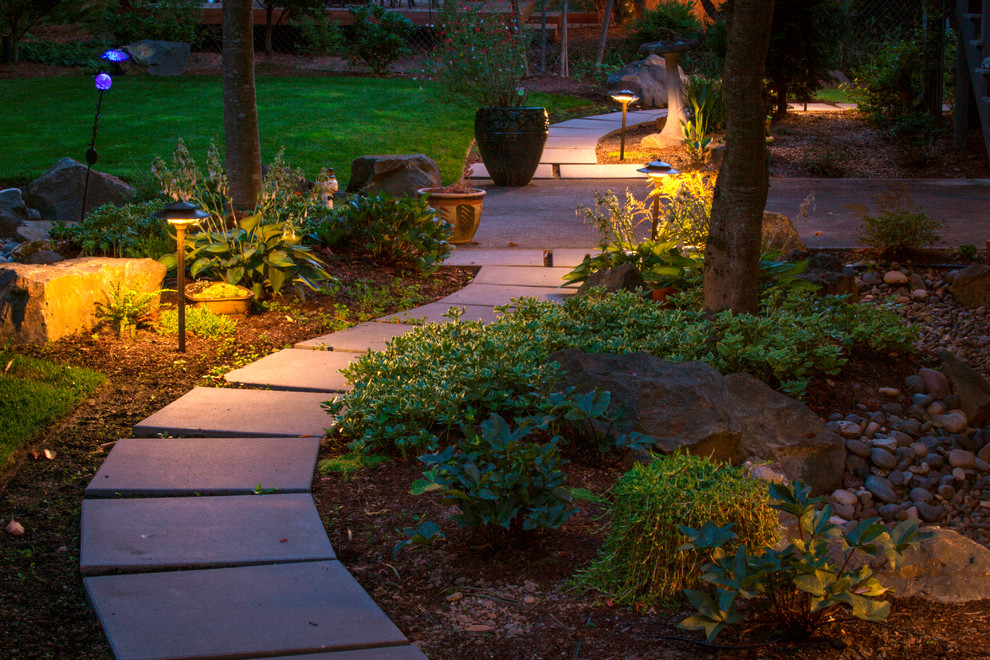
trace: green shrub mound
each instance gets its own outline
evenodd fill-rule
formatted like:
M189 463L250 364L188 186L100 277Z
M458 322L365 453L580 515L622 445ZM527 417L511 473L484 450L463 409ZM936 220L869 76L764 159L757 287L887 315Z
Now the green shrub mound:
M80 223L73 225L57 225L51 234L54 239L68 242L78 246L84 256L100 255L114 257L157 259L164 255L175 251L175 239L169 235L167 222L151 217L153 213L160 211L166 205L164 200L152 200L138 204L129 204L119 207L112 204L104 204L88 212Z
M187 307L185 311L185 325L188 332L207 339L219 340L226 336L235 334L237 326L237 321L229 316L216 314L203 307ZM156 327L157 333L161 335L176 335L178 331L178 309L166 309L161 312Z
M770 507L766 483L748 476L744 468L710 462L705 458L683 454L657 456L650 464L637 464L617 481L612 491L611 521L604 545L598 557L575 579L579 585L601 591L619 603L646 606L672 599L685 587L697 584L708 555L700 551L682 553L679 549L684 540L678 526L699 526L713 519L722 525L732 523L739 537L735 543L753 548L772 546L778 537L777 515Z
M916 334L890 308L845 303L839 298L794 293L783 299L777 294L766 297L760 316L734 315L728 311L707 319L691 292L676 298L684 307L666 310L631 292L614 294L572 298L561 304L531 299L514 300L517 310L488 325L460 321L426 325L392 340L384 351L366 354L342 371L354 389L324 406L336 419L336 427L358 450L407 453L434 450L440 440L456 437L462 425L474 425L496 412L514 424L521 417L550 413L548 398L559 378L556 364L547 361L551 353L566 348L619 354L641 352L672 361L704 361L723 373L746 372L798 396L813 375L838 372L855 348L884 353L909 351Z

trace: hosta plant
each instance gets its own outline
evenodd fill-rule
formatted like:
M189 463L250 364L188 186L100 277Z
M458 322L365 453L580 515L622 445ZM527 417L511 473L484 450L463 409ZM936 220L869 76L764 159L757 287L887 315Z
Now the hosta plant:
M686 595L698 613L680 622L683 628L704 631L710 642L726 625L741 621L744 617L737 609L737 600L759 599L766 602L775 621L785 628L807 634L841 610L867 621L884 621L889 613L889 603L876 599L888 591L874 577L874 571L870 564L853 561L857 554L876 559L881 554L893 569L898 567L906 550L932 536L931 532L919 531L920 520L905 520L890 530L876 518L864 519L846 532L830 521L833 514L831 505L827 504L819 510L814 507L825 499L809 496L810 487L797 480L793 485L770 484L771 507L797 518L797 533L784 549L762 548L758 556L743 544L730 554L722 546L736 537L731 524L722 526L709 522L699 529L682 526L680 530L687 538L681 550L707 552L711 562L703 567L703 580L716 586L714 594L699 590L685 589ZM841 552L834 554L829 547L837 544Z

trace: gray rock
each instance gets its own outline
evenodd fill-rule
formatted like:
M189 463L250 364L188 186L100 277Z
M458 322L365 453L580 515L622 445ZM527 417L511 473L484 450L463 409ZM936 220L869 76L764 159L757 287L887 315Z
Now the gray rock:
M137 67L152 76L176 76L184 74L190 57L191 49L189 44L178 42L147 40L141 40L124 46L120 49L128 53Z
M694 453L740 464L750 459L770 461L773 469L792 479L801 479L819 493L830 493L841 486L845 455L841 440L826 429L822 420L803 404L775 391L760 381L746 374L732 374L724 377L707 365L692 362L674 363L643 354L617 355L584 353L570 348L553 354L549 360L559 363L564 377L561 387L575 386L580 393L597 389L611 392L613 405L623 406L633 423L631 429L653 436L657 451L669 453L682 448Z
M883 281L879 274L874 271L866 271L861 277L862 282L870 287L879 285Z
M12 239L20 242L42 241L46 242L50 241L51 230L56 226L56 223L51 221L33 220L23 223L18 227ZM67 225L74 225L78 223L64 223Z
M934 505L926 502L916 502L915 505L922 520L928 523L934 523L941 519L944 515L945 511L943 507L938 505Z
M905 378L905 390L913 394L924 393L925 386L923 381L920 376L915 375L911 375Z
M871 453L870 461L876 466L882 469L888 470L892 469L897 465L897 461L894 455L884 449L878 448L874 448Z
M949 452L948 459L949 465L954 468L971 469L975 468L975 457L973 453L969 451L960 449L956 449Z
M896 447L904 447L909 446L914 442L914 438L908 433L898 429L894 429L889 432L890 437L896 441ZM914 427L909 422L913 420L902 420L898 425L907 424L908 429Z
M865 488L878 499L888 504L897 502L898 499L893 486L886 478L870 474L865 481Z
M872 446L887 450L889 453L894 453L898 445L897 440L891 437L882 436L876 437L871 441Z
M904 562L895 570L888 568L879 571L876 577L880 583L893 589L899 599L914 597L941 603L963 603L990 598L990 550L952 530L934 527L935 536L905 553Z
M983 264L972 264L958 273L952 283L952 293L955 300L961 304L975 308L982 307L990 305L990 266Z
M850 438L845 441L845 448L852 454L865 458L870 456L871 448L863 442L854 438Z
M966 415L960 411L955 411L933 416L932 421L933 425L937 428L941 428L950 433L960 433L968 428L969 424Z
M827 423L827 427L831 430L848 439L858 438L860 435L860 427L858 423L843 420L841 421L832 421Z
M978 426L990 419L990 384L975 370L952 353L947 351L942 351L938 354L942 362L941 370L951 383L953 392L959 399L959 405L969 420L970 424Z
M638 289L645 290L649 288L642 276L634 264L627 263L617 267L592 273L584 283L579 288L576 295L581 296L586 295L592 288L601 288L610 293L622 290L631 291Z
M45 265L49 265L64 261L64 257L56 252L49 250L44 249L34 252L28 259L27 264Z
M21 190L17 188L0 190L0 238L11 238L15 236L17 230L21 223L29 221L28 211L22 196Z
M912 502L919 503L917 502L931 503L933 500L933 494L924 488L916 487L911 489L909 496Z
M632 62L609 76L607 86L610 93L622 90L628 90L639 96L641 107L667 107L666 68L664 58L657 55L650 55L643 60ZM687 79L682 69L678 66L683 88L687 88Z
M870 469L869 464L866 458L857 455L849 454L846 458L845 468L848 472L858 479L862 479L870 474Z
M883 279L885 283L891 286L903 286L909 284L910 278L904 273L900 271L894 270L884 274Z
M912 405L918 406L924 409L928 407L933 401L931 397L923 393L917 392L912 395L911 400Z
M956 489L952 485L948 484L944 484L937 487L937 494L941 497L946 500L950 500L954 497L956 493Z
M918 373L924 384L926 394L931 394L934 399L940 399L950 393L951 389L948 381L942 373L936 370L928 368L921 368Z
M412 155L376 155L359 157L351 163L351 177L346 192L353 194L359 193L370 196L378 194L384 194L392 196L415 196L419 189L441 186L439 167L435 161L422 154Z
M833 503L833 510L835 514L847 521L853 520L855 517L855 507L850 505L838 503Z
M831 496L836 503L855 507L855 506L859 504L859 498L853 493L844 489L836 489Z
M74 222L80 219L87 167L69 158L63 158L40 177L29 184L27 191L26 203L39 211L43 219L51 221ZM108 203L120 206L127 203L133 196L133 191L130 186L116 177L92 169L88 188L86 209L91 210Z

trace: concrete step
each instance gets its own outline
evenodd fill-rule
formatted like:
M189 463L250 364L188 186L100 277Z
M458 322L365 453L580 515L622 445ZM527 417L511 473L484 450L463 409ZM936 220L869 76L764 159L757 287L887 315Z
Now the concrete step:
M301 438L221 438L199 439L173 438L155 439L143 438L118 440L85 491L86 497L141 496L213 495L250 494L259 483L264 488L275 488L281 493L304 493L310 490L320 442L318 437Z
M630 162L626 164L560 164L560 175L562 179L638 179L642 181L643 193L647 192L648 176L636 170L642 168L645 163L639 162Z
M537 249L480 249L458 248L445 263L449 265L468 266L543 266L544 251ZM598 248L556 248L552 250L553 263L555 267L561 267L572 268L578 265L586 254L595 254L599 252Z
M339 371L357 358L359 354L338 352L291 349L286 349L270 355L242 368L234 370L224 376L227 382L243 385L265 387L279 390L329 392L344 392L351 388Z
M84 500L82 504L80 568L83 574L105 573L110 571L159 570L214 567L324 560L335 559L334 553L311 496L304 494L291 494Z
M429 304L410 310L389 315L377 320L381 322L398 321L405 323L414 323L421 321L428 323L446 323L453 320L444 316L452 308L456 307L462 310L461 321L481 321L485 323L491 323L501 315L494 311L493 306L477 305L453 305L442 301Z
M570 272L571 268L532 266L534 267L500 266L485 266L478 274L471 284L486 284L536 287L551 287L564 285L563 276Z
M85 588L118 660L233 657L261 657L365 649L406 645L407 640L338 561L315 562L91 577L84 578Z
M318 349L322 350L364 353L370 350L375 351L383 350L389 340L410 330L414 327L397 323L380 323L372 321L351 327L341 331L325 335L295 344L294 349Z
M325 393L266 391L237 389L195 388L193 390L134 426L134 434L138 436L165 435L169 436L236 437L299 437L303 436L322 437L332 420L319 405L334 396Z
M574 295L574 290L565 290L554 287L514 286L479 284L472 284L448 297L443 301L454 304L489 305L499 305L508 304L511 299L529 297L560 302L565 298Z

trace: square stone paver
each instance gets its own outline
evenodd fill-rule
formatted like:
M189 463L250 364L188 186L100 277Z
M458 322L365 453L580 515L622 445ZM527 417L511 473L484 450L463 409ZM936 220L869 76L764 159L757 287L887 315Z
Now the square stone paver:
M568 290L551 287L521 286L513 286L482 284L472 284L446 298L442 302L453 304L498 305L509 304L511 299L528 297L559 302L575 293L574 289Z
M265 488L275 488L282 493L304 493L310 490L320 442L318 437L303 438L135 438L118 440L86 489L86 497L103 497L143 495L161 496L199 494L210 495L250 494L259 483Z
M456 307L463 310L460 321L480 321L484 323L490 323L502 316L494 310L493 306L477 305L453 305L442 301L428 304L408 311L396 313L377 319L381 322L387 322L391 320L414 323L419 320L429 323L447 323L453 320L444 316L451 308Z
M369 350L376 351L384 350L389 340L410 330L414 327L397 323L378 323L373 321L357 325L347 329L294 344L296 349L318 349L325 350L364 353Z
M232 437L294 437L305 436L322 437L333 420L319 405L335 395L325 393L269 391L223 388L208 388L198 387L134 426L134 434L138 436L166 435L171 436Z
M551 164L539 164L536 169L533 176L534 179L550 179L554 178ZM490 176L486 166L482 163L474 163L472 167L471 179L489 179Z
M642 179L645 192L648 179L646 175L637 171L637 169L643 167L644 163L632 163L628 164L560 164L560 175L562 179Z
M324 653L288 656L280 656L273 658L269 658L265 660L428 660L426 656L416 647L411 645L404 646L346 651L334 653Z
M611 125L616 124L621 125L621 113L614 113L614 118L611 114L585 118L573 119L555 124L554 127L573 129L588 129L594 131L598 131L607 132L613 129ZM628 115L627 117L627 126L628 124Z
M82 501L80 569L84 575L117 570L122 571L226 566L335 559L334 553L311 496L304 493L256 495L119 499L91 499Z
M266 386L273 389L298 391L343 392L351 389L346 380L339 372L359 356L355 353L290 349L285 349L261 359L245 367L234 370L224 376L228 382L251 386Z
M445 261L445 265L466 266L508 265L515 266L543 266L543 251L538 249L502 249L496 250L456 247L451 256Z
M579 148L586 149L595 149L599 136L597 131L588 133L583 132L572 135L559 135L549 137L545 145L545 149L575 149Z
M564 284L563 276L570 272L571 268L561 267L528 267L506 266L487 266L482 268L471 284L490 284L541 287L552 287Z
M338 561L325 561L258 566L90 577L84 579L85 588L118 660L181 658L273 656L402 645L408 641Z
M554 164L576 163L583 164L592 164L597 163L597 158L594 145L587 148L545 148L541 156L541 163Z

